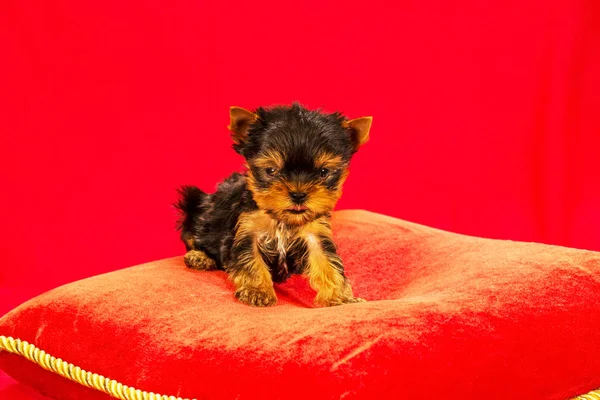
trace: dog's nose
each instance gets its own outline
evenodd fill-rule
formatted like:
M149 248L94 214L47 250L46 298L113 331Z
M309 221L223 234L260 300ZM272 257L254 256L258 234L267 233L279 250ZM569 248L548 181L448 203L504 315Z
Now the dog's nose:
M303 192L290 192L290 195L292 199L295 203L300 204L306 199L307 195L307 193Z

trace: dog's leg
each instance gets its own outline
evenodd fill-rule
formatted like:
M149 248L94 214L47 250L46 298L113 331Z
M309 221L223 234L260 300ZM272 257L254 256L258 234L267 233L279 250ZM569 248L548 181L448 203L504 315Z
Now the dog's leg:
M194 237L190 234L184 233L182 238L185 244L187 252L184 257L184 261L187 266L192 269L201 270L205 271L217 269L216 265L215 260L208 256L205 252L201 250L196 247Z
M311 287L317 291L315 303L320 306L332 306L350 303L363 302L364 300L359 298L355 298L350 285L345 276L342 261L337 253L328 222L316 220L303 233L303 238L306 244L307 252L305 255L305 275L308 277Z
M236 288L235 297L240 301L248 305L261 307L275 305L277 300L270 271L258 249L258 245L254 236L245 230L240 230L236 236L232 252L234 262L231 266L227 267L230 277Z

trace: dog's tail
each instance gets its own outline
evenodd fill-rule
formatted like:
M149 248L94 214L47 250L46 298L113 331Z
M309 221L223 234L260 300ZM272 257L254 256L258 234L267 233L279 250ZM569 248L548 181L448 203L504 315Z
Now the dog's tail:
M177 229L181 231L183 241L184 239L193 235L198 217L205 211L205 201L208 195L197 187L189 185L183 185L177 190L180 198L173 204L179 211L180 215L177 224Z

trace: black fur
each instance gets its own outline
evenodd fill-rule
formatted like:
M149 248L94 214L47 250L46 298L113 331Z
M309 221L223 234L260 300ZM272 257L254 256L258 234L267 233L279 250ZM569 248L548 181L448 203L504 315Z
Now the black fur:
M283 177L290 179L298 178L305 181L309 181L317 178L319 172L314 165L314 157L320 150L340 155L344 161L349 162L355 151L353 144L353 132L341 126L345 119L340 113L325 114L319 111L309 110L295 103L290 107L259 108L254 112L259 116L259 120L250 127L248 140L239 144L234 144L234 149L245 158L250 160L265 152L273 149L281 151L287 155L285 166L281 172ZM263 187L268 188L269 182L263 171L252 169L258 181ZM326 182L329 188L334 189L340 178L339 173L331 176Z
M234 149L246 159L256 181L256 189L268 191L276 181L315 182L332 192L338 190L343 170L332 171L326 178L320 177L320 170L314 158L323 151L339 156L346 165L355 151L353 132L342 125L345 119L340 113L329 114L306 109L298 104L269 108L259 108L253 112L260 118L250 126L247 139L234 145ZM207 194L193 186L184 186L179 190L180 198L176 205L182 215L178 226L181 231L181 238L186 244L187 250L202 250L216 262L217 268L224 269L235 264L236 259L253 245L251 240L242 240L233 246L237 223L241 213L259 210L248 185L247 174L234 173L217 187L215 194ZM267 251L261 255L270 268L274 282L283 282L291 273L301 272L302 268L298 261L307 250L304 242L291 247L283 261L276 251ZM286 155L285 162L277 178L270 177L264 169L253 165L253 160L271 150L276 150ZM321 238L325 250L335 255L335 245L330 239ZM325 214L314 214L313 219Z
M189 239L193 240L193 248L204 251L207 255L214 259L219 269L223 269L224 265L231 259L231 253L236 226L239 216L243 212L253 211L258 209L246 184L246 177L239 173L234 173L220 184L214 194L206 194L196 187L192 186L184 186L179 190L180 198L175 205L181 213L181 218L178 225L181 232L181 238L186 245L186 250L192 250L188 244Z

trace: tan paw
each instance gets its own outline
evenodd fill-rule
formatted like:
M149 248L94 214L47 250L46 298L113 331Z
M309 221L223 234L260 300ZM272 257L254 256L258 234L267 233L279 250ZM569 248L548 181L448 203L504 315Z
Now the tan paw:
M346 304L366 302L367 301L361 298L343 296L339 296L334 298L326 299L315 298L315 305L322 307L328 307L341 305Z
M238 289L235 293L235 297L241 302L247 304L251 306L260 307L265 307L272 306L276 304L277 300L274 289L270 288L245 287Z
M208 256L203 251L195 250L190 250L185 254L184 259L185 264L190 268L198 270L212 270L216 269L216 264L214 260Z
M361 303L366 302L366 300L361 298L349 298L351 299L346 299L348 300L344 303Z

